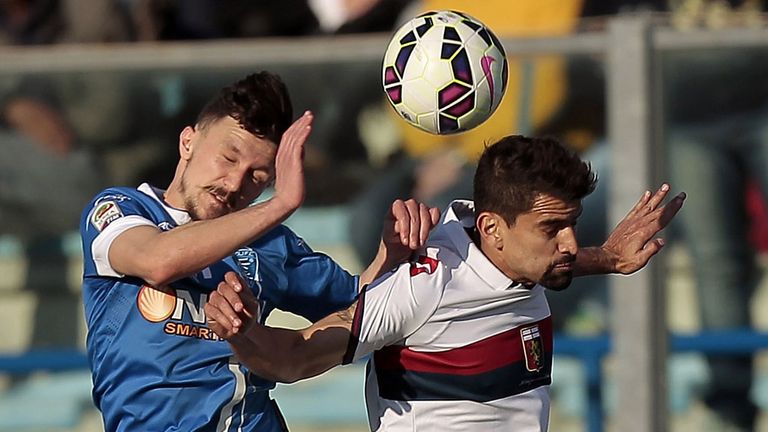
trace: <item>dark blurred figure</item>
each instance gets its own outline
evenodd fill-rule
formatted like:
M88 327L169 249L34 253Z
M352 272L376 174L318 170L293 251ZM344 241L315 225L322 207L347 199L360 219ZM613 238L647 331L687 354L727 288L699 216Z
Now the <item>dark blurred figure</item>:
M765 217L765 202L768 191L768 105L768 82L763 71L768 70L768 50L746 49L677 51L664 53L660 56L664 104L668 176L674 187L688 191L687 210L677 221L673 231L682 234L691 254L699 304L699 312L702 330L731 330L751 328L750 302L759 274L756 264L754 245L766 244L764 239L754 237L763 234L764 221L750 221L750 217ZM600 28L605 21L599 18L621 13L645 10L666 12L673 27L681 31L689 29L764 26L768 2L753 0L594 0L584 4L585 24ZM754 431L757 408L750 397L753 374L752 355L713 355L707 357L711 379L702 398L714 415L705 422L708 431ZM589 92L572 93L571 107L581 107L589 98ZM610 145L603 145L591 150L601 160L608 161ZM549 297L554 311L559 305L551 300L561 293L557 293ZM555 128L569 122L567 114ZM601 102L604 98L593 98L592 103Z
M388 200L411 197L442 209L454 198L469 198L472 194L472 178L476 162L485 145L511 133L534 134L558 111L568 88L565 72L566 60L560 55L543 55L532 58L508 58L509 74L506 92L496 111L487 121L472 130L451 136L435 136L419 130L398 117L388 105L384 108L394 120L394 152L370 180L365 190L357 196L352 204L352 222L349 226L350 240L360 262L366 262L375 255L378 242L369 232L374 227L370 225L385 213ZM565 35L576 27L581 7L581 1L548 0L537 2L509 2L504 0L475 2L467 2L456 0L423 0L414 3L402 13L401 24L425 11L451 9L463 11L484 23L500 38Z
M148 158L139 154L115 167L105 166L114 147L140 129L134 124L129 102L136 92L128 87L119 73L40 72L34 73L0 75L0 165L0 234L11 235L22 241L28 262L25 288L38 293L32 342L32 348L52 346L75 346L79 343L77 325L80 321L78 295L67 288L68 258L63 251L62 235L76 230L81 210L93 194L102 187L106 176L128 182L131 167ZM110 0L0 0L0 43L19 46L130 41L133 37L129 21L119 6Z
M131 13L139 40L179 40L295 36L309 35L317 32L318 22L305 0L120 0Z
M690 251L696 283L702 328L706 330L734 330L751 328L750 303L759 275L753 245L750 241L750 228L746 197L749 183L754 181L764 200L768 191L768 83L764 71L768 70L768 49L697 50L666 53L662 59L669 171L673 184L687 191L692 199L686 203L688 213L681 217L679 226ZM752 355L712 355L708 357L711 381L704 395L704 400L717 416L709 424L711 430L754 431L757 408L749 396L754 377ZM682 30L691 27L716 28L761 25L760 11L765 9L765 3L748 1L728 2L679 1L673 11L673 24Z
M139 40L173 40L310 36L332 36L392 30L401 11L412 0L259 0L120 0L131 13ZM381 99L380 66L377 62L346 60L342 62L330 60L304 67L260 63L260 67L265 67L280 74L292 90L296 106L312 110L316 114L312 140L306 148L305 165L308 191L305 206L339 204L348 200L370 174L366 151L357 128L358 114L367 106ZM201 75L188 71L175 77L180 84L185 106L198 106L194 101L203 101L218 84L228 81L244 71L226 71L216 74L214 84L209 74Z

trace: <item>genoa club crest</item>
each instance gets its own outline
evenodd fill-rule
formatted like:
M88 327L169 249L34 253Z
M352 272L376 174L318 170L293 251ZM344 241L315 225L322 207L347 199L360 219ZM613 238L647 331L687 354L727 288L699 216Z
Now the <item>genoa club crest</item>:
M525 359L526 369L531 372L539 372L544 366L544 362L543 341L539 331L538 325L533 326L521 329L521 337Z

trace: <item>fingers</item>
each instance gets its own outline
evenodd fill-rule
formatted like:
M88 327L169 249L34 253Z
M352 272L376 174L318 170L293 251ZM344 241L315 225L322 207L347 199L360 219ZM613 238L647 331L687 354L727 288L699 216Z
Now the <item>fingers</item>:
M638 201L629 212L628 216L631 216L645 213L646 214L654 211L667 195L670 189L669 185L667 183L663 183L657 191L652 196L650 191L645 191Z
M209 326L220 336L226 339L237 334L258 316L258 310L259 306L252 292L247 288L239 275L234 272L227 272L215 291L211 292L205 307L206 316L209 322Z
M426 243L430 232L439 220L439 209L429 207L412 199L406 201L398 200L393 202L391 209L392 216L395 222L394 224L395 232L399 235L400 241L403 245L413 250L418 249Z
M660 215L659 222L662 228L667 226L676 215L682 207L685 200L687 196L684 192L682 192L676 196L668 203L663 207Z
M218 335L227 340L239 332L241 323L232 310L227 310L227 303L219 293L215 291L211 293L208 301L204 307L208 326Z
M423 245L427 240L429 233L434 225L430 212L430 208L423 204L424 203L419 203L419 221L420 219L419 228L419 246Z
M433 226L436 226L439 222L441 213L440 212L439 208L434 207L429 209L429 211L431 219Z
M405 232L407 230L406 239L407 243L402 243L412 249L418 248L420 243L419 234L419 227L421 224L421 214L419 211L420 204L414 200L410 199L404 203L408 215L407 216L400 225Z
M230 285L232 289L236 292L243 292L243 282L241 278L235 271L230 271L225 274L224 279L226 283Z
M656 192L650 199L647 204L646 207L648 211L654 211L658 206L664 199L668 193L670 189L669 185L667 183L663 183L659 189Z
M650 260L650 259L662 249L666 242L661 238L657 238L652 240L645 244L641 251L638 253L638 257L641 262L640 268L644 267Z
M409 229L409 224L405 222L409 219L404 201L398 199L394 201L391 207L391 214L394 219L394 231L399 237L401 243L407 246L409 243L408 239L410 234Z
M283 209L288 215L300 206L304 199L305 192L303 160L304 145L311 131L313 116L311 112L307 111L293 123L283 135L275 159L275 179L274 183L275 193L273 199L282 204Z
M305 141L309 134L313 120L313 115L311 111L305 111L302 116L297 119L285 132L281 141L281 145L283 144L294 145L298 143L301 144Z
M651 196L650 192L646 190L638 201L633 207L628 214L628 216L634 215L634 214L639 212L645 207Z
M280 145L278 149L277 159L280 160L287 156L290 160L302 160L304 145L308 138L311 131L311 125L313 121L313 114L309 111L305 111L305 113L294 122L283 134Z
M228 339L234 335L234 334L228 320L220 310L206 303L205 310L208 326L215 334L224 339Z
M663 229L671 222L682 207L686 196L685 192L681 192L666 204L656 209L641 219L645 221L645 224L640 231L647 232L647 238L650 238ZM665 191L664 194L665 196L668 191Z
M395 231L399 236L401 244L412 249L417 247L419 236L419 222L420 214L418 210L418 206L414 200L410 199L408 201L396 200L392 206L392 215L395 221Z

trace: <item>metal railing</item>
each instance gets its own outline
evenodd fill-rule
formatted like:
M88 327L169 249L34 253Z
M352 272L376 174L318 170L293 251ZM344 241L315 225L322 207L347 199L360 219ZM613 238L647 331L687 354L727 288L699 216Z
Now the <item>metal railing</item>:
M587 54L604 56L607 81L609 139L613 148L612 169L621 175L612 176L610 207L611 221L618 221L641 193L659 183L661 133L658 103L658 72L653 56L661 51L711 48L768 47L768 29L708 30L681 32L655 27L648 15L612 18L606 31L550 38L503 39L508 56L530 56L542 54ZM605 337L592 339L558 338L557 353L576 355L583 360L587 368L589 404L588 424L591 431L600 431L602 422L600 398L600 361L610 350L617 363L616 383L618 403L615 418L617 429L623 431L654 432L668 429L664 365L667 349L709 352L750 352L768 347L768 335L744 332L671 337L671 345L667 338L663 290L657 265L652 265L632 277L613 277L613 344ZM259 64L308 65L315 63L379 61L389 35L355 35L342 37L303 39L219 41L206 42L91 46L62 46L0 49L0 75L34 73L120 71L196 70L255 66ZM40 369L62 369L85 366L83 355L77 352L61 353L34 352L15 356L0 357L0 371L19 372Z

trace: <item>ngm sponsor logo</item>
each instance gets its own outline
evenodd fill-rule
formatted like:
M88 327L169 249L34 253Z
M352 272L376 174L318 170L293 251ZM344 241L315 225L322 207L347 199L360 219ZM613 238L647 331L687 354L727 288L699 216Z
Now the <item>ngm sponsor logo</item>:
M156 288L148 285L142 285L137 298L137 307L142 316L148 321L155 323L165 322L163 329L166 334L209 340L219 341L224 339L219 338L215 333L206 326L206 317L204 311L204 307L208 299L208 295L204 293L195 293L198 302L193 301L192 293L187 290L173 288L165 286ZM186 314L191 318L193 324L181 322Z

